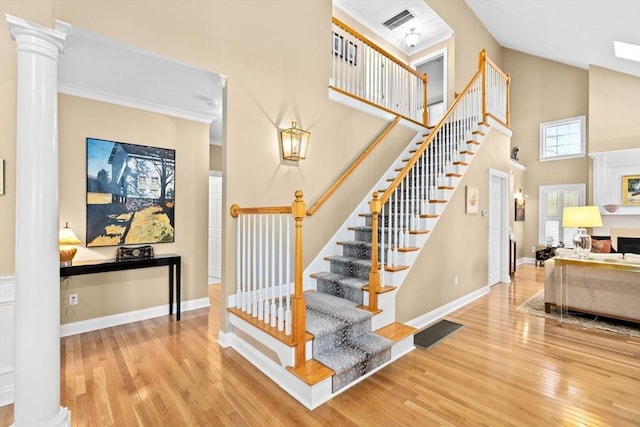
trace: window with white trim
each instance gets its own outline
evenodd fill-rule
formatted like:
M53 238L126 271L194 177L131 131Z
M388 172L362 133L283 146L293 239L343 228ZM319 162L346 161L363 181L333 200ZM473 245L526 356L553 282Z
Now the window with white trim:
M543 161L576 157L583 157L586 152L586 115L550 122L540 123L539 159Z
M539 213L539 236L538 240L539 244L544 244L550 239L555 247L562 241L566 247L573 247L573 237L577 232L577 228L562 228L562 216L564 207L584 206L585 202L586 184L567 184L561 185L539 186L539 198L540 202Z

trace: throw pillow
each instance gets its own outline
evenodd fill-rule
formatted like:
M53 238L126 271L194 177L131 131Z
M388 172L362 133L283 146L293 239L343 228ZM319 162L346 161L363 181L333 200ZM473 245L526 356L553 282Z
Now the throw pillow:
M594 253L610 253L611 251L611 240L592 240L592 245L591 252Z

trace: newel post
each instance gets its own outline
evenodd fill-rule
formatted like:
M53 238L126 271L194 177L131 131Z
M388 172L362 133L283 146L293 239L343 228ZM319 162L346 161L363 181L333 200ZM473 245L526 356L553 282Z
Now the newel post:
M487 103L486 70L486 49L481 49L479 56L479 69L481 73L481 82L482 102L481 100L482 106L482 121L484 122L487 116Z
M296 344L295 357L295 366L302 366L306 361L305 347L306 321L305 302L303 294L302 271L302 222L306 214L306 206L303 200L303 192L299 190L295 192L295 200L292 204L292 215L295 221L295 268L294 277L295 289L293 299L293 336Z
M506 88L506 123L509 127L510 125L510 84L511 80L510 73L507 73Z
M380 275L378 267L378 227L379 215L381 211L381 203L378 192L373 192L373 198L370 203L370 209L372 216L372 236L371 259L371 270L369 276L369 310L373 311L377 311L377 293L379 289L380 281Z
M423 114L423 123L426 127L427 126L429 125L428 120L429 119L428 114L428 93L427 95L428 77L426 73L426 71L423 76L422 82L423 84L423 107L424 105Z

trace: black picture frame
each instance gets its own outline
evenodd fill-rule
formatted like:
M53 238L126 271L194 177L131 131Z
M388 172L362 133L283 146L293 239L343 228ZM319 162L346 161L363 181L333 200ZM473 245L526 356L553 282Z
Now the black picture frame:
M357 44L356 44L351 41L348 42L347 50L346 55L347 53L347 58L346 58L349 63L355 66L357 65L357 52L358 48Z
M344 37L341 35L335 32L333 32L333 40L332 44L333 54L342 58L344 57Z

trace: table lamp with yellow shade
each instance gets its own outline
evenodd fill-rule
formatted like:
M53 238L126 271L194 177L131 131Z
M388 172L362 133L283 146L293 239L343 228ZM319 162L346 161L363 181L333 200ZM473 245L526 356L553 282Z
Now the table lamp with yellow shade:
M577 228L577 232L574 236L573 240L574 250L578 258L586 258L590 252L592 244L592 239L587 233L586 228L598 227L602 227L603 223L598 206L580 206L578 207L565 207L563 211L563 218L562 227Z
M69 227L67 222L64 227L59 231L59 242L60 264L62 266L69 266L72 264L72 260L76 253L78 249L74 246L82 243Z

